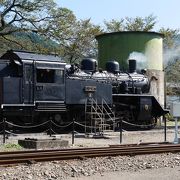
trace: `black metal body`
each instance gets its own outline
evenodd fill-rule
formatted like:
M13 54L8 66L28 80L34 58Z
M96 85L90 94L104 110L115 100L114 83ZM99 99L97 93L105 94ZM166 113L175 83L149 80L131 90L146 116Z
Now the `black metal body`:
M11 50L4 54L0 59L0 97L1 113L12 121L16 121L21 116L20 123L36 123L41 122L50 117L52 117L59 121L63 120L56 115L65 116L64 121L71 121L79 116L79 120L84 114L84 108L87 98L93 98L97 100L97 104L101 104L103 99L112 107L114 107L117 117L126 118L125 114L129 116L131 115L130 121L140 124L147 124L152 123L153 119L165 114L165 112L161 107L154 97L143 94L149 92L149 81L144 75L135 73L131 74L125 73L117 73L115 74L103 72L84 72L78 69L78 71L73 68L67 71L65 67L66 65L61 59L55 56L43 55L27 52L13 51Z
M90 96L94 99L96 99L98 104L101 104L103 98L108 104L112 104L112 88L111 84L104 83L95 81L90 79L84 80L80 79L76 79L68 78L70 79L66 79L66 104L72 104L76 105L79 104L84 105L86 100L88 99L86 98ZM94 92L90 92L85 90L85 87L96 87L96 89Z

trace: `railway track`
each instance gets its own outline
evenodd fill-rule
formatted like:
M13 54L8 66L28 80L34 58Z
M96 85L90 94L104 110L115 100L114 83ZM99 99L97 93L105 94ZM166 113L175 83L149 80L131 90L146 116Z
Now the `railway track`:
M47 161L61 160L74 159L80 158L82 159L86 157L98 157L103 156L132 155L150 154L161 153L165 153L169 152L174 153L180 152L180 145L178 144L145 144L139 145L131 144L129 145L119 145L107 147L93 148L86 148L55 150L46 150L28 151L24 151L4 152L0 152L0 165L2 166L7 165L18 164L22 164Z

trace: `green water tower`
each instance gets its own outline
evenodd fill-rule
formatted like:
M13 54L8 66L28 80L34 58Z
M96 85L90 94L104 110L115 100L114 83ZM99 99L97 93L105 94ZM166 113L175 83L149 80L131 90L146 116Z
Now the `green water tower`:
M100 67L104 69L107 61L112 60L118 61L120 64L120 68L123 69L127 69L128 65L128 58L133 58L133 52L135 56L140 56L140 58L144 57L145 64L147 69L163 70L163 38L162 34L160 34L155 32L151 32L129 31L124 31L122 32L107 33L96 36L96 38L98 42L98 61L99 67Z

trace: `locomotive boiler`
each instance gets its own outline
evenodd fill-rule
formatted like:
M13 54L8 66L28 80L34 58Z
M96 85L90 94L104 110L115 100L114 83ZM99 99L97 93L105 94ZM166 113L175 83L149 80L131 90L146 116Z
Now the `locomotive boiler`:
M119 121L123 120L129 123L146 127L153 127L156 123L157 118L166 113L153 95L148 94L150 86L150 82L143 70L141 74L136 72L136 60L129 60L129 72L121 72L119 69L119 63L111 61L107 63L106 71L97 68L97 61L89 58L82 60L80 67L77 65L72 65L68 67L66 63L62 61L59 57L51 55L45 55L22 51L16 51L10 50L0 57L0 94L1 116L6 117L7 120L16 124L26 125L27 124L38 124L44 122L48 119L51 118L60 125L66 125L74 119L79 122L86 125L101 129L108 125L110 127L114 127L118 126Z
M154 96L150 94L151 81L146 75L146 70L142 68L141 72L137 72L136 65L136 60L132 59L129 59L129 71L122 72L119 67L119 63L115 61L108 61L106 64L106 71L97 70L97 61L93 59L86 59L88 58L82 60L80 69L76 68L77 69L70 76L75 76L83 78L88 78L102 82L109 82L112 86L112 93L113 105L115 113L117 119L120 120L120 119L138 126L151 128L155 126L157 121L157 118L167 113L161 106L157 100Z

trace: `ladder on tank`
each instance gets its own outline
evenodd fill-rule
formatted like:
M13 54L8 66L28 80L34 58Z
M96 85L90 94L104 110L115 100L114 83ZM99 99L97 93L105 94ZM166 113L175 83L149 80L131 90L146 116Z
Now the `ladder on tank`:
M110 131L115 129L115 114L112 109L103 98L101 104L98 104L96 99L91 98L87 98L85 104L85 133L87 133L87 126L90 126L91 133L100 134L102 135L105 132Z

